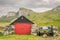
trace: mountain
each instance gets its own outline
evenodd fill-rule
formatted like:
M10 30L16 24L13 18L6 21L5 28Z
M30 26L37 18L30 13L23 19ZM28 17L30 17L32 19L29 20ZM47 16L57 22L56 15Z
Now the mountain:
M17 11L19 12L12 12L14 11L8 12L9 13L5 16L0 17L0 22L9 22L16 18L17 18L22 15L26 16L30 14L35 13L31 10L26 8L21 8ZM4 20L3 21L3 19L4 19Z
M16 12L11 11L7 13L9 14L5 15L8 17L16 16Z
M18 12L20 17L22 15L26 16L32 13L35 13L33 11L27 8L20 8Z
M60 21L60 6L56 6L58 7L52 9L52 10L42 13L42 17L43 16L47 18L51 19L55 21Z
M45 11L47 12L37 13L29 9L25 8L20 8L18 11L18 13L17 11L15 16L9 17L4 16L0 18L0 22L11 22L13 19L17 18L22 15L26 16L28 19L32 21L38 25L48 25L57 24L57 26L59 21L60 23L60 10L60 6L58 6L56 7L51 10ZM59 26L60 24L59 22ZM3 21L3 19L4 19L4 20Z
M28 18L34 22L35 23L39 25L43 25L46 24L44 25L48 24L52 24L50 25L55 24L59 25L58 24L60 25L58 22L60 22L60 6L58 6L56 7L51 10L45 11L47 12L37 13L39 14L35 13L31 14L28 16L26 17Z
M56 11L60 12L60 6L58 6L56 7L51 10Z

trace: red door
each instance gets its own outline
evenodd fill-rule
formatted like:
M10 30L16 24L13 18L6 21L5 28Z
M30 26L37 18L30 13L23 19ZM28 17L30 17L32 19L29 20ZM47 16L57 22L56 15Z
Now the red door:
M18 34L30 34L31 32L31 23L16 23L14 24L15 26L15 33Z

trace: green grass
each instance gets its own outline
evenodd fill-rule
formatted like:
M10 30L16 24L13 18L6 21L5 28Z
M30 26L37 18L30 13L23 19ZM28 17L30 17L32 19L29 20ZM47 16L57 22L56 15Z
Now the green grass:
M7 26L11 23L8 22L0 22L0 26Z
M11 34L13 35L1 36L0 35L0 40L60 40L60 39L59 35L57 39L57 37L51 37L43 38L42 36L38 36L30 35L21 35Z

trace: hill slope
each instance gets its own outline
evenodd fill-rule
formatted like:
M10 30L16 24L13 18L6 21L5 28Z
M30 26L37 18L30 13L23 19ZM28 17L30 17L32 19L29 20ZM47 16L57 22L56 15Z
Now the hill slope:
M60 7L55 7L57 8L54 8L51 10L44 12L40 13L36 14L38 13L33 13L28 16L27 17L35 23L39 24L37 25L41 25L46 24L44 25L48 24L53 25L51 24L57 24L58 25L59 24L60 25L58 22L60 22ZM55 23L55 22L56 22L57 23Z
M32 21L38 25L46 25L51 24L49 25L53 24L57 24L59 21L60 23L60 7L55 7L57 8L54 8L51 10L45 12L39 13L33 12L32 10L24 8L20 8L20 9L16 14L19 14L17 15L16 15L12 17L7 17L5 16L4 18L4 16L0 18L0 22L11 22L11 21L21 15L18 15L21 14L21 11L24 15L25 16ZM25 15L26 14L28 15ZM3 19L4 19L4 20L3 21ZM55 22L56 22L57 23L55 23Z

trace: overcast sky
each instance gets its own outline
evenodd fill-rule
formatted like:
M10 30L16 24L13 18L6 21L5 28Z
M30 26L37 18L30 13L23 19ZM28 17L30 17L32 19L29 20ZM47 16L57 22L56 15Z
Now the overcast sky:
M55 7L59 5L60 5L60 0L0 0L0 15L5 15L10 11L18 11L18 9L22 7L29 8L37 12L42 12L43 11L50 10L50 9Z

